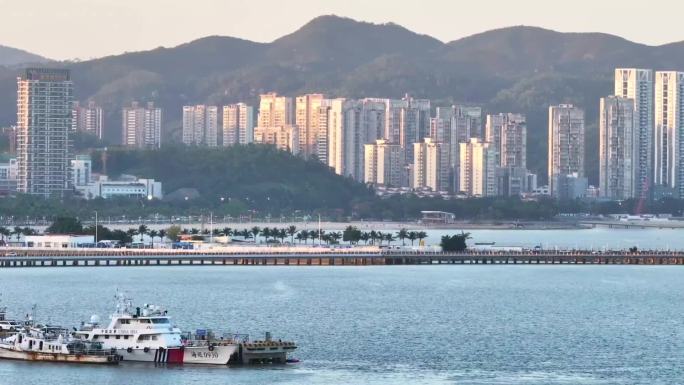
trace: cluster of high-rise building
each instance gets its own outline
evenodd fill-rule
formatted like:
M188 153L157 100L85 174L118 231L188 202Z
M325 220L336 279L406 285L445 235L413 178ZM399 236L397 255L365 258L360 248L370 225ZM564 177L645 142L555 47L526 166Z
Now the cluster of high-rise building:
M526 167L526 118L519 114L501 114L487 116L486 132L482 128L483 117L481 107L465 106L438 107L433 117L430 100L413 98L407 95L401 99L367 98L362 99L328 98L321 94L309 94L296 97L268 93L261 95L255 121L253 108L242 103L223 107L222 120L217 116L218 107L201 105L183 107L183 142L188 145L227 146L252 142L270 144L306 158L317 159L327 165L338 174L366 183L389 188L409 188L450 194L461 193L471 196L517 195L536 187L536 178L532 178ZM217 124L222 121L222 135L218 134Z
M430 100L406 96L401 99L371 98L355 99L327 97L321 94L309 94L296 97L268 93L261 95L258 110L244 103L216 106L199 104L183 107L182 142L188 145L214 147L253 143L270 144L308 159L317 159L340 175L383 188L468 196L516 196L537 189L537 178L527 170L527 124L525 115L513 113L483 115L481 107L460 105L432 107ZM586 133L584 110L569 104L549 106L548 126L548 189L542 189L558 199L570 199L595 194L604 199L619 200L634 198L684 197L684 72L621 68L615 70L614 93L599 100L599 189L588 186L585 170ZM101 138L103 133L103 109L91 100L81 104L73 101L73 85L68 69L28 68L17 80L17 125L11 129L17 162L0 166L0 179L14 178L17 182L5 183L20 192L48 197L74 188L73 157L69 136L72 131L89 132ZM159 148L161 144L162 111L152 103L133 103L122 110L122 145L139 148Z
M653 71L649 69L620 68L615 70L615 80L614 95L601 99L599 124L600 138L600 196L606 199L617 200L632 198L658 198L667 197L684 198L684 73L672 71Z

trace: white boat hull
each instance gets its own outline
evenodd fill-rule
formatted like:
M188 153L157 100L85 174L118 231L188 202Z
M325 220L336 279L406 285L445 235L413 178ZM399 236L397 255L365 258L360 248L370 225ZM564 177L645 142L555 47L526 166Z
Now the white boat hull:
M121 361L148 362L178 364L198 364L227 365L231 357L237 350L237 345L222 345L211 348L207 346L195 347L171 348L167 349L161 348L144 350L146 349L117 349L117 353L121 356Z
M29 361L56 362L75 363L106 364L116 364L118 362L114 356L102 356L75 354L53 353L18 350L2 347L0 347L0 359L5 359Z

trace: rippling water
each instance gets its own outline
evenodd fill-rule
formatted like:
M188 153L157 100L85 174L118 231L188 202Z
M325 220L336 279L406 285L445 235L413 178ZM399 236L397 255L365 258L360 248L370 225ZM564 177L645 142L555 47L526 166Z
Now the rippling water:
M184 328L206 327L261 335L265 331L272 331L274 336L297 340L300 347L294 355L302 360L301 364L255 368L225 368L188 366L164 367L126 362L117 367L106 367L0 361L0 384L147 384L471 384L675 384L684 382L684 341L682 309L684 305L682 267L669 266L440 266L336 267L124 267L118 268L0 269L2 301L16 317L27 312L33 303L38 303L38 318L72 326L96 313L103 318L112 310L114 290L126 290L136 301L166 305L177 324Z

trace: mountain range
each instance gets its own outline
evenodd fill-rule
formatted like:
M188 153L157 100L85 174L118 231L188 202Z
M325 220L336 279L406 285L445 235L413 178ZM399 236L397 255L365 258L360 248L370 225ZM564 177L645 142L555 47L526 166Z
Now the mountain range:
M179 141L181 108L185 104L210 103L219 105L241 101L257 103L259 94L271 91L293 96L309 92L322 92L332 97L400 97L407 93L416 97L432 99L434 105L457 103L481 104L487 112L522 112L528 117L528 167L545 177L546 167L548 105L560 103L574 103L587 111L587 162L590 181L595 183L598 177L598 155L597 112L600 97L611 94L614 67L627 67L684 70L684 42L655 46L639 44L612 35L596 33L562 33L533 27L519 26L490 31L446 43L391 23L378 25L335 16L322 16L314 19L296 31L269 43L259 43L231 37L210 36L171 48L163 48L111 56L80 62L68 62L48 64L71 68L77 100L95 99L105 110L105 137L113 143L119 142L121 122L120 108L131 101L154 101L164 109L164 141ZM16 77L20 70L15 64L0 68L0 125L13 123L15 119Z
M0 66L14 66L35 63L44 63L49 61L49 59L43 57L26 51L15 48L0 45Z

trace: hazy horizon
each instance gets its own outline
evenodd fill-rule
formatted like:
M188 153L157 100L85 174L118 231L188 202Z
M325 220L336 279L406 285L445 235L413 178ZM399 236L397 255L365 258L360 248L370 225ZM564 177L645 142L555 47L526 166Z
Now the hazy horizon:
M0 44L21 49L53 59L87 59L133 51L147 50L162 46L169 47L210 35L230 36L260 42L269 42L294 31L317 16L332 14L357 20L376 23L393 22L421 34L425 34L446 42L489 30L517 25L535 26L565 32L599 32L613 34L642 44L659 45L684 40L684 31L672 27L678 25L678 16L684 9L684 4L674 4L666 0L655 0L649 4L649 9L657 10L660 4L670 11L659 14L655 23L655 12L644 14L643 8L626 5L622 2L577 0L560 12L543 8L535 0L504 1L482 0L477 3L463 4L447 0L425 0L420 3L400 4L390 0L377 0L371 4L360 0L331 1L295 0L285 10L281 2L271 0L249 3L215 0L194 0L192 6L161 0L149 0L142 2L127 0L63 0L59 2L40 0L0 0Z

